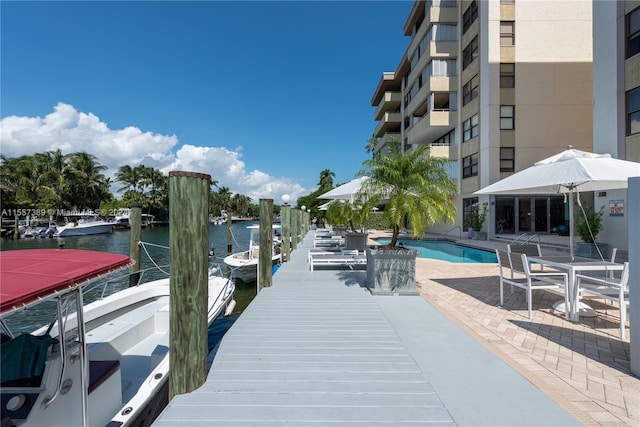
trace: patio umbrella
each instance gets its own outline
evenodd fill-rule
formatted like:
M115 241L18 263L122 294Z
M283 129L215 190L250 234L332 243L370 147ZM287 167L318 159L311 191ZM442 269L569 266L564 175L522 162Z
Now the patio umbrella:
M597 154L573 149L570 145L567 150L538 162L526 169L475 192L474 194L512 195L541 194L568 194L569 198L570 242L570 254L573 259L574 253L573 243L574 239L573 222L574 218L573 207L574 194L580 191L596 191L628 188L628 177L640 176L640 163L612 158L609 154Z
M329 199L346 200L353 203L356 196L358 192L362 187L363 183L369 178L365 176L350 181L316 197L322 199Z

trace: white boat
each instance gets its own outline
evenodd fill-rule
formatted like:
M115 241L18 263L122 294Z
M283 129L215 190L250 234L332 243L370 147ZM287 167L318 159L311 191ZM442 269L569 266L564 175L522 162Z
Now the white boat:
M251 225L246 228L250 230L249 249L241 252L234 253L224 258L224 263L231 268L234 276L244 281L256 280L257 276L259 253L260 225ZM273 225L273 236L272 265L278 265L281 261L281 241L279 235L280 225Z
M130 208L122 208L117 211L112 220L114 227L119 228L130 228ZM141 213L141 227L148 227L155 219L155 215Z
M113 223L105 221L96 216L83 216L75 221L69 221L64 225L56 225L56 232L54 233L54 237L63 237L102 234L111 232L113 229Z
M99 293L101 289L88 290L102 276L127 267L132 262L128 256L93 251L66 249L35 249L0 252L1 278L0 318L2 329L2 382L0 389L2 404L2 425L31 426L123 426L149 424L159 402L166 401L169 369L169 277L121 290L83 306L83 298L92 293ZM54 311L50 324L31 333L12 336L6 318L17 311L31 308L43 301ZM208 285L208 324L212 323L220 314L233 307L234 283L220 275L210 274Z

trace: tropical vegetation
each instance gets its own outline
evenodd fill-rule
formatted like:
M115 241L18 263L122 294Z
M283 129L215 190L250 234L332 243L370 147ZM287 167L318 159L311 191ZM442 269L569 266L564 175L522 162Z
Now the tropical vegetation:
M603 224L604 207L597 211L582 199L580 204L584 207L575 216L575 223L576 231L584 243L595 243L598 235L602 228Z
M168 218L168 177L158 169L142 165L133 166L125 165L118 168L113 181L104 174L108 167L101 164L95 156L83 151L65 154L59 149L36 154L17 157L0 156L0 206L4 212L16 211L61 213L68 210L83 211L115 212L119 208L129 207L133 202L141 202L144 212L152 214L159 218ZM258 208L248 196L231 193L228 187L217 187L219 182L211 180L210 211L212 215L220 215L221 211L228 211L239 216L258 217ZM113 185L123 195L119 198L114 197L110 189Z
M389 141L386 146L389 150L364 161L359 176L368 176L356 198L366 202L362 204L363 209L370 212L372 205L383 205L383 213L392 229L392 237L388 247L396 249L398 237L402 228L408 226L415 237L424 237L429 226L439 222L454 222L456 209L453 199L457 189L455 184L449 176L445 167L447 160L429 156L430 146L420 145L411 151L403 152L400 141Z

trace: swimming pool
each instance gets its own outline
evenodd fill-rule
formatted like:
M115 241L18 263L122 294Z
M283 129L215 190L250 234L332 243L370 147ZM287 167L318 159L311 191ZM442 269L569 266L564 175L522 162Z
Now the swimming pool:
M409 240L399 239L397 243L418 250L417 258L426 258L458 263L498 263L495 252L468 247L443 240ZM389 243L391 239L376 239L380 244L384 245Z

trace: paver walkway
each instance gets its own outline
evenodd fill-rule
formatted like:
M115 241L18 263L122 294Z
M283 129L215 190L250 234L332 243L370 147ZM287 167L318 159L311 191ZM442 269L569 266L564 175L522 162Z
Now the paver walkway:
M417 285L422 296L484 345L512 366L586 425L617 426L640 426L640 380L630 373L629 338L620 340L618 327L619 311L613 305L589 301L599 316L592 318L582 317L578 324L566 321L562 315L549 309L559 297L549 292L534 292L534 319L528 320L524 292L518 289L506 299L504 308L499 308L499 293L498 270L495 265L469 264L454 264L428 259L417 259Z

